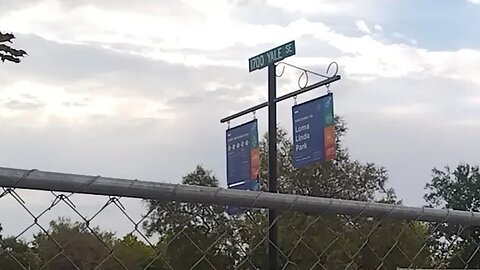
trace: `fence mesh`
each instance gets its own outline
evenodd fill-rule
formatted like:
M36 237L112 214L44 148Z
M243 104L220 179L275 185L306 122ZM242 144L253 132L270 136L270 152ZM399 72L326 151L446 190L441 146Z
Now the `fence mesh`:
M0 269L214 269L267 269L268 225L267 209L261 208L251 208L240 214L231 216L225 213L225 203L215 204L208 202L181 202L173 200L154 200L150 197L131 199L117 196L95 195L17 188L3 184L4 188L0 198L0 208L3 214L0 222L5 229L0 239ZM280 269L469 269L480 268L479 240L480 232L474 213L466 213L465 218L451 224L447 217L442 221L429 222L421 209L417 209L419 214L413 219L399 219L394 207L380 218L370 217L368 204L354 215L337 214L332 207L318 213L304 213L293 206L289 209L283 209L276 220L279 231L278 253ZM108 230L109 224L116 228L121 228L121 232L114 233Z

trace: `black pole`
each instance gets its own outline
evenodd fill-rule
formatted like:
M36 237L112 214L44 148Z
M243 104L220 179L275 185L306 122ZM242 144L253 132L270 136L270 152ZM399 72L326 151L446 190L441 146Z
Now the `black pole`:
M277 130L276 115L277 117L276 108L276 76L275 65L273 64L268 66L268 134L269 138L268 143L268 180L269 192L277 193ZM270 208L268 212L269 222L268 238L269 240L268 250L269 262L269 270L278 270L278 257L277 253L278 241L278 229L275 220L277 216L276 210Z

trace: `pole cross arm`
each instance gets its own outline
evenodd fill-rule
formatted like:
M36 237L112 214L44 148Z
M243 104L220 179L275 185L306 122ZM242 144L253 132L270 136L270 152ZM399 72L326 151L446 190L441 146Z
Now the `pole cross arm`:
M332 77L305 87L279 97L274 101L277 103L301 94L323 86L328 85L332 83L341 79L341 75L336 75ZM231 115L221 119L220 122L225 123L242 116L251 113L268 106L268 102L263 102L263 103L256 105L252 107Z

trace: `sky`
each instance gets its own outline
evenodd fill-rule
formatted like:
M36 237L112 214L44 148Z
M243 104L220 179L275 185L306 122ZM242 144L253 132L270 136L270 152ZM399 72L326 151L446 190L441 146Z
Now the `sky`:
M354 159L386 166L390 184L406 205L423 206L424 185L430 180L432 167L454 166L462 162L479 164L478 139L480 132L480 27L480 1L476 0L398 0L392 1L370 0L355 1L343 0L181 0L104 1L38 0L0 1L0 32L15 32L14 47L24 49L30 54L20 64L0 63L0 120L2 124L0 135L0 166L5 167L97 175L176 183L199 163L212 170L225 186L225 125L218 122L222 117L264 101L267 97L266 69L248 73L248 58L291 40L296 40L296 55L284 61L324 74L330 61L337 62L342 80L331 85L335 101L335 113L345 119L349 129L344 142ZM298 71L288 68L277 83L279 95L298 89ZM30 207L39 210L52 202L51 193L24 192ZM278 122L281 127L291 130L291 99L278 105ZM84 199L79 195L76 202L92 213L106 202L106 198ZM10 198L1 198L0 211L17 215L20 206ZM14 234L20 232L15 223L32 221L22 209L22 217L17 216L14 222L0 221L5 228ZM261 134L267 130L266 110L256 112ZM298 97L297 103L324 94L327 90L322 88ZM123 231L123 225L108 223L110 215L106 213L102 223ZM232 127L253 118L251 114L231 122ZM132 212L144 208L132 202Z

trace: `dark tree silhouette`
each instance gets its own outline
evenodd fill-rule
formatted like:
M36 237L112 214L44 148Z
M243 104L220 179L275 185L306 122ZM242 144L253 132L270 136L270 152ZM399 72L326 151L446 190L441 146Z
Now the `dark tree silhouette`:
M16 38L15 37L13 33L4 33L0 32L0 60L5 63L5 60L16 63L20 63L21 62L20 57L25 57L23 56L28 55L26 51L21 49L17 49L13 48L8 45L4 44L5 43L13 43L12 40Z

